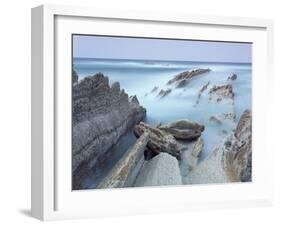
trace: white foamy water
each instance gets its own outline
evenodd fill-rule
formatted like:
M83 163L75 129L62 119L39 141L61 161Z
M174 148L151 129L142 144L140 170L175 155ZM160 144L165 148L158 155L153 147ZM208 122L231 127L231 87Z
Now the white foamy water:
M251 109L251 64L216 63L196 62L141 61L125 60L107 60L85 59L73 59L74 67L78 74L80 79L86 76L93 75L100 71L109 78L110 83L118 81L120 85L129 95L136 95L141 105L145 107L147 111L147 123L154 125L159 122L163 124L180 119L188 119L199 123L205 125L205 130L202 135L204 140L204 148L199 158L204 159L211 152L218 143L222 142L223 136L223 131L231 132L235 125L230 121L226 121L220 125L215 124L209 121L211 116L218 116L224 113L236 113L236 123L245 109ZM209 101L208 96L208 91L203 93L198 105L196 102L199 91L207 82L210 82L209 88L215 85L220 85L227 84L227 77L233 73L237 74L237 79L231 82L233 87L234 95L234 105L227 103L214 103ZM197 68L210 68L211 72L203 74L192 80L186 87L175 89L168 95L161 100L157 95L161 89L167 89L172 87L166 85L169 80L179 73L185 71ZM124 145L118 145L118 152L124 153L132 142L123 142ZM157 91L153 93L150 92L155 86L159 87Z

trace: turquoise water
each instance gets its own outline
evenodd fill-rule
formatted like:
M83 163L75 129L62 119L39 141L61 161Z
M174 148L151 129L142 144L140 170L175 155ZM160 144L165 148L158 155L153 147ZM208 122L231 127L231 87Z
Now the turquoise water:
M120 85L129 95L136 95L141 105L145 107L147 111L147 123L154 125L159 122L164 124L173 121L181 119L187 119L198 122L205 125L205 130L202 135L204 139L204 149L201 155L201 159L204 159L223 138L220 131L225 130L229 132L233 129L233 124L225 123L221 125L216 125L208 120L212 116L216 116L222 113L234 112L236 115L236 122L240 117L242 112L246 109L251 109L251 86L252 80L251 75L252 73L251 64L225 63L195 62L154 61L144 60L116 60L98 59L74 58L73 63L74 67L78 74L80 80L86 76L93 75L100 72L109 77L109 82L112 83L118 81ZM217 85L227 84L227 77L233 73L237 74L237 79L232 81L233 89L235 94L234 101L234 105L228 103L213 104L208 99L207 92L203 93L200 103L196 104L198 93L202 86L210 80L210 87ZM159 90L164 89L173 88L166 85L169 80L179 73L185 71L197 68L210 68L211 72L199 76L191 81L185 88L173 89L172 93L161 99L156 96ZM121 145L117 151L124 152L129 148L125 145ZM151 90L156 86L160 87L156 93L151 93ZM126 144L132 142L123 142Z

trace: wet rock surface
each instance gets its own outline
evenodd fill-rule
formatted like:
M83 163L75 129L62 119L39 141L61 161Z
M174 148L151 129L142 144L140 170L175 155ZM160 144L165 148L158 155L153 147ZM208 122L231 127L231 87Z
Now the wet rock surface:
M251 111L247 110L243 112L243 113L239 121L234 134L227 139L224 144L224 153L223 160L225 168L233 175L241 181L244 182L252 180L252 125L252 115Z
M98 165L98 159L102 157L111 147L117 143L121 136L134 127L138 123L145 118L146 113L146 109L140 106L136 96L128 97L124 90L120 90L120 86L119 82L113 83L110 88L108 78L101 73L95 74L97 75L87 77L80 81L73 84L73 114L72 121L73 125L72 144L72 168L74 181L73 188L79 188L81 179L88 170Z
M209 92L210 95L209 100L213 100L217 102L220 102L226 99L233 99L234 95L233 89L231 84L227 84L225 85L213 86L209 91Z
M144 162L144 151L146 147L148 140L148 135L147 133L143 133L142 135L131 148L130 147L121 159L120 159L110 172L100 183L97 187L98 188L114 188L129 187L133 186L133 185L142 165Z
M164 90L162 88L158 94L158 97L161 98L163 98L172 92L172 91L173 90L169 89Z
M183 72L177 75L173 78L167 82L167 85L173 85L177 88L181 88L186 86L191 80L197 76L201 75L205 73L210 72L210 69L193 69L195 70L187 71Z
M229 81L233 81L237 79L237 75L233 73L233 74L230 75L227 80Z
M135 134L137 138L141 136L145 132L149 134L149 140L147 145L147 149L152 152L156 154L156 155L162 152L168 153L169 154L177 158L178 159L180 159L181 150L181 146L176 140L173 135L157 128L149 126L149 125L142 122L140 124L135 126L134 131Z

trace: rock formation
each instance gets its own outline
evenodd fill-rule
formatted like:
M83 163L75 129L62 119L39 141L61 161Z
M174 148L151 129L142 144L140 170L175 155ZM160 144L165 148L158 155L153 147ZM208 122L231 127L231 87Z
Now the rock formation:
M233 73L234 74L232 74L228 77L227 81L232 81L237 79L237 75Z
M209 121L218 125L221 125L222 124L221 120L214 116L211 116L209 120Z
M234 96L234 94L233 89L231 84L225 84L227 85L214 86L209 90L209 94L210 94L209 100L214 100L212 101L219 102L226 101L227 99L232 101Z
M160 126L158 127L159 129L168 133L169 133L174 136L175 139L184 140L193 140L201 136L201 134L204 130L204 126L199 124L195 122L192 122L188 120L178 120L178 121L170 123L164 126Z
M136 97L136 96L129 98L125 91L120 89L120 84L117 82L109 86L109 82L107 77L100 73L96 74L96 75L85 78L79 82L73 84L72 101L73 99L73 112L72 121L73 125L72 142L72 150L73 156L72 161L72 165L74 188L79 188L81 179L83 175L82 171L86 172L93 167L98 167L99 158L103 156L112 146L116 144L122 135L123 135L131 129L144 118L146 114L146 110L140 106Z
M98 188L114 188L129 187L133 186L133 185L140 170L144 162L144 151L146 147L148 140L148 135L147 133L143 133L142 135L131 148L130 147L121 159L120 159L110 172L100 183L97 187Z
M158 89L158 87L156 85L151 91L151 93L153 93L157 91Z
M135 134L137 138L141 136L145 132L149 134L149 140L147 145L147 149L152 152L156 154L159 154L160 152L164 152L176 157L176 158L180 159L180 153L181 147L179 143L175 140L174 136L164 131L157 128L152 127L142 122L140 124L135 126L134 131Z
M172 92L172 91L173 90L169 89L164 90L162 88L158 94L158 97L161 98L165 97L166 96Z
M190 71L187 71L183 72L175 76L174 77L174 78L168 81L167 85L175 85L176 88L180 88L185 86L189 83L191 79L195 78L197 76L201 75L210 71L210 69L195 69L189 72Z
M149 186L180 185L182 184L182 180L179 167L179 164L176 158L166 153L161 153L149 161L145 163L137 178L135 185L136 187Z
M252 180L252 115L250 111L246 110L243 113L239 121L235 131L234 135L229 137L226 141L224 145L224 154L223 159L224 165L227 171L232 175L229 176L235 177L239 180L243 182Z
M78 82L78 75L76 71L72 68L72 82L73 84L77 82Z

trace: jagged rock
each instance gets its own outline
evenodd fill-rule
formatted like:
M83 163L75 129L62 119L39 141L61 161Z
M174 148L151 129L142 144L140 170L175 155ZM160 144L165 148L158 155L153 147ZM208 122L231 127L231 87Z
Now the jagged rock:
M204 126L199 124L195 122L192 122L188 120L178 120L178 121L170 123L164 126L160 126L159 129L168 133L172 134L176 139L185 140L192 140L197 138L201 136L201 134L204 130Z
M231 181L228 176L223 167L222 162L222 156L223 152L222 148L216 147L209 156L198 164L185 174L183 174L183 179L182 177L183 184L201 184L220 183L224 183L231 182Z
M128 149L124 155L117 163L106 177L101 181L97 187L98 188L113 188L130 187L134 184L136 177L138 174L144 162L144 157L143 159L144 151L145 150L148 140L148 135L147 133L143 133L142 135L131 148Z
M136 97L132 97L129 101L128 95L122 88L121 92L119 83L114 83L110 88L108 78L101 73L95 74L97 75L87 77L77 83L73 84L73 114L72 119L73 123L72 142L72 166L74 187L79 189L82 172L81 171L87 172L94 167L98 167L100 158L115 144L117 143L121 136L128 132L136 124L143 120L146 114L146 109L139 105Z
M241 181L243 182L252 180L252 115L250 111L246 110L243 113L239 121L233 136L228 137L224 145L224 151L223 160L225 168Z
M156 156L152 159L150 161L146 162L137 178L135 185L137 187L149 186L180 185L182 184L182 180L178 162L176 158L166 153L160 153L160 154Z
M230 81L236 80L237 79L237 75L235 74L231 74L228 78L227 80Z
M161 98L162 98L166 96L172 92L172 90L170 89L164 90L162 88L158 94L158 97Z
M215 86L211 89L210 89L209 93L211 94L213 93L219 95L223 97L230 97L232 98L234 96L233 89L231 84L226 84L228 85Z
M139 105L139 102L136 95L131 96L129 98L129 102L131 103L135 103L133 104Z
M178 159L180 159L181 151L181 146L175 139L172 135L158 128L154 128L142 122L140 124L135 126L134 131L134 133L137 138L141 136L146 131L149 135L149 142L148 140L147 148L151 151L156 154L158 154L161 152L165 152L174 156Z
M192 154L193 156L198 158L203 148L204 142L203 144L203 139L200 137L199 137L194 145L192 152Z
M218 125L221 125L222 124L221 120L220 120L216 117L215 116L211 116L209 120L209 121L214 123Z
M76 71L72 68L72 82L73 84L77 82L78 82L78 75Z
M222 119L226 120L230 120L234 121L236 118L236 114L232 112L228 112L230 113L222 113Z
M190 71L187 71L183 72L175 76L174 77L174 78L168 81L167 85L171 85L174 84L176 88L181 88L185 86L189 83L191 79L199 75L206 73L210 71L210 69L195 69L189 72Z
M184 177L188 175L188 173L198 165L198 161L200 153L202 152L203 146L203 138L201 137L197 139L198 140L188 142L184 142L182 143L183 147L182 150L181 159L179 163L182 176Z
M210 81L209 81L204 85L203 85L199 91L198 96L196 102L196 104L199 104L199 101L203 92L206 90L207 90L208 86L210 85Z
M210 96L209 99L209 100L213 100L217 102L222 102L222 100L224 100L228 99L233 100L234 94L233 89L231 84L225 84L227 85L216 86L212 87L209 91Z
M153 93L157 91L158 89L158 87L156 85L151 91L151 93Z

